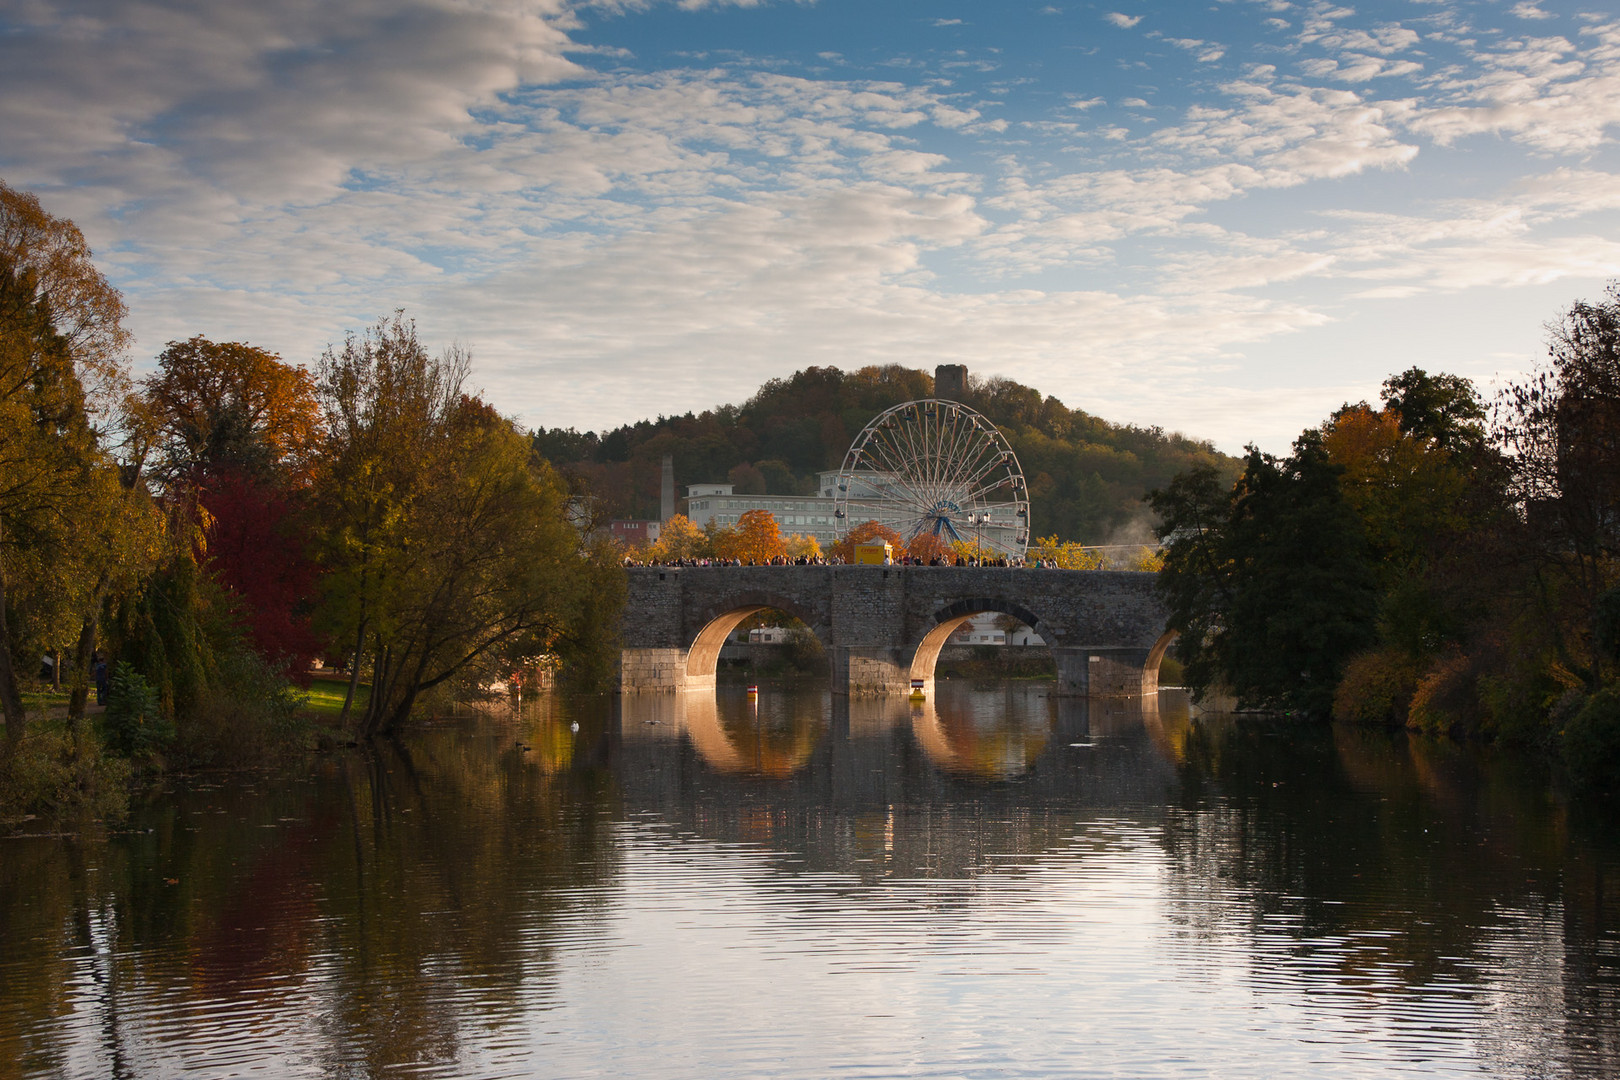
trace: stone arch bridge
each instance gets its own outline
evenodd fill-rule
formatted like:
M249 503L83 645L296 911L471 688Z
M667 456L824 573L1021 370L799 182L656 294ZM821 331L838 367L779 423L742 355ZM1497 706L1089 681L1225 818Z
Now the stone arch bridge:
M908 692L911 679L923 679L931 692L935 663L948 636L974 615L990 611L1014 615L1044 638L1055 659L1060 695L1124 697L1156 693L1159 662L1175 634L1166 631L1167 611L1154 590L1151 573L1007 568L838 566L666 567L630 568L628 600L622 618L621 693L713 688L721 645L746 616L769 607L797 616L818 636L829 656L834 693L872 695Z

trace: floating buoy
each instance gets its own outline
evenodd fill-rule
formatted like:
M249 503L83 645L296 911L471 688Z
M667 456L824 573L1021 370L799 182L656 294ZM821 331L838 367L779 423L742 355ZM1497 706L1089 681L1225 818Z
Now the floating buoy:
M923 700L925 696L925 680L913 678L910 682L911 690L910 695L913 700Z
M747 694L751 697L758 697L758 686L755 684L751 684L747 686Z

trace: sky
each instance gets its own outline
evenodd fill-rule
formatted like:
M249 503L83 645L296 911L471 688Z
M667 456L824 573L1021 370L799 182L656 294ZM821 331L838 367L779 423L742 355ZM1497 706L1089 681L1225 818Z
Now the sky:
M0 0L0 177L82 226L102 269L127 297L135 369L147 370L165 342L197 335L255 343L299 364L402 307L431 347L467 346L486 398L527 425L595 429L746 400L763 381L812 365L965 363L975 375L1010 377L1103 418L1185 432L1234 453L1250 442L1277 453L1345 401L1376 400L1383 379L1412 366L1471 377L1486 396L1539 364L1549 322L1620 275L1620 14L1596 0L1346 4L1243 0L1183 4L873 0Z

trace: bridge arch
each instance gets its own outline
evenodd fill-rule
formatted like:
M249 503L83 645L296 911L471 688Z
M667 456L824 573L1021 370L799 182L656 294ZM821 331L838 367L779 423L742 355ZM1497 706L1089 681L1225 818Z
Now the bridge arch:
M804 623L826 647L826 629L816 627L817 614L790 597L769 591L751 590L734 594L703 609L700 615L703 624L687 651L685 670L685 687L698 688L714 685L720 651L728 637L744 619L762 610L772 609L783 611Z
M934 614L934 623L916 647L911 658L909 679L921 679L931 686L940 653L952 634L976 615L992 612L1011 615L1034 629L1040 622L1039 617L1021 605L1002 598L972 597L955 601Z
M1158 639L1150 650L1143 668L1142 681L1142 693L1146 698L1157 694L1159 687L1159 671L1161 663L1168 649L1179 636L1176 630L1166 630Z

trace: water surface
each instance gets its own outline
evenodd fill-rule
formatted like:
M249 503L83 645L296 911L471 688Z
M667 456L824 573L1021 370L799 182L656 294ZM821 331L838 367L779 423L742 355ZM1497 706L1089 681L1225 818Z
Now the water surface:
M396 744L323 757L290 777L179 780L116 833L0 839L0 1076L569 1077L1392 1076L1598 1077L1620 1074L1619 859L1606 821L1557 801L1531 765L1465 748L1362 732L1196 719L1168 691L1157 705L1053 700L1041 684L940 684L937 703L845 701L811 686L632 699L543 699L521 716L438 720Z

